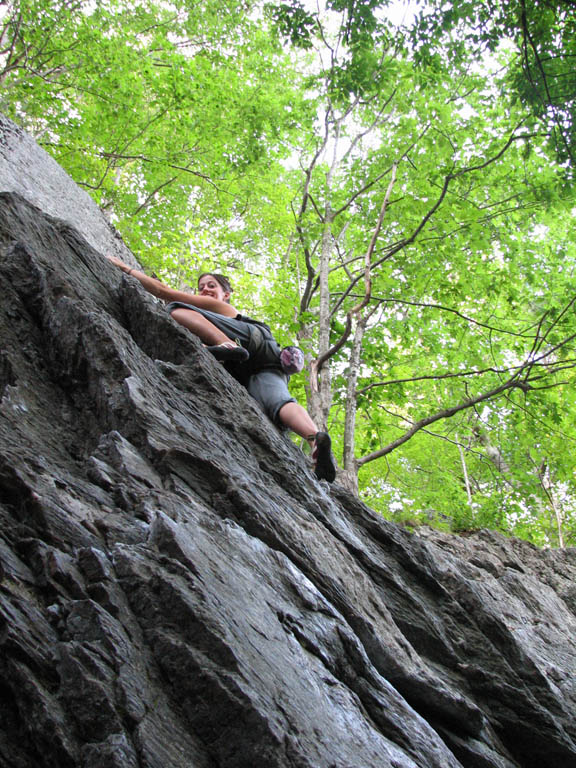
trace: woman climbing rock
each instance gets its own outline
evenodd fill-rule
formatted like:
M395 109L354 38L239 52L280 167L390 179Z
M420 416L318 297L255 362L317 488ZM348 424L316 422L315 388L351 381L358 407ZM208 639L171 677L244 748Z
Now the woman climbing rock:
M166 308L174 320L200 338L214 357L228 365L230 371L247 389L273 423L291 430L308 441L311 446L315 473L318 478L333 482L336 474L336 466L331 450L331 441L327 432L319 431L309 414L290 394L288 388L289 375L302 369L303 360L301 351L294 347L280 348L267 325L241 315L230 303L232 288L227 278L222 275L206 273L199 276L197 294L175 290L139 270L132 268L114 256L108 256L109 260L127 274L137 279L148 292L168 303Z

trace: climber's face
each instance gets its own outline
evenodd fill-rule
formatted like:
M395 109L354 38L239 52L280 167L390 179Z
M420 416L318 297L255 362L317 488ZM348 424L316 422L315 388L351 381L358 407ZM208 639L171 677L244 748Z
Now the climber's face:
M204 296L209 296L211 297L227 303L230 297L230 293L224 290L220 283L213 276L208 274L201 277L198 283L198 287L199 295Z

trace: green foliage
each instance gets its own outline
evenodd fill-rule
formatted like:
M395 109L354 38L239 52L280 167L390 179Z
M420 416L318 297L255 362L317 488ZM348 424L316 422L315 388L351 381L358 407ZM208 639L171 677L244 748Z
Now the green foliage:
M559 429L576 355L570 330L574 248L570 245L571 203L561 197L564 170L546 156L546 138L506 94L507 70L499 78L470 70L464 56L413 74L409 57L404 61L397 51L382 63L394 75L371 80L373 100L358 104L351 122L337 124L343 162L330 169L330 187L326 186L327 166L315 166L309 188L315 202L300 223L310 250L319 254L320 212L343 210L331 227L335 241L328 284L333 310L330 341L334 344L343 333L345 310L358 300L362 282L344 303L341 298L361 274L359 268L387 183L386 170L400 158L398 176L373 261L372 292L374 312L363 341L356 428L356 454L359 458L383 450L421 419L487 395L489 403L443 420L380 460L361 466L360 487L369 503L395 519L430 522L459 530L490 527L529 538L542 546L560 543L557 518L550 522L554 494L564 495L563 536L570 529L573 476L557 472L562 460L553 445L550 429ZM362 76L350 64L353 52L327 74L326 97L335 126L353 96L364 96ZM346 342L332 365L333 426L347 405L345 389L350 341ZM504 391L493 403L489 394L534 356L533 389ZM384 103L382 121L373 126L371 143L346 156L346 142L367 129ZM547 489L539 478L537 466L551 460L557 473ZM574 440L572 429L564 428L565 439ZM535 457L534 444L543 445ZM372 47L372 61L380 54Z
M311 38L315 24L315 19L314 15L306 10L298 0L293 0L293 3L282 3L277 5L270 3L265 6L266 13L273 21L279 34L293 45L301 48L308 49L312 46Z
M274 38L262 25L250 19L250 6L240 0L228 0L217 7L207 4L202 13L184 0L161 4L148 0L128 4L115 0L106 2L52 3L42 0L30 0L15 4L3 35L11 37L12 53L5 65L1 110L23 123L107 212L141 258L152 248L175 247L185 254L195 209L204 222L212 209L218 218L233 217L252 194L255 177L261 187L275 163L286 151L277 140L280 133L286 137L298 118L300 98L289 89L285 71L285 57ZM171 231L169 244L164 234Z
M450 5L439 2L428 3L421 11L418 22L410 31L417 61L426 68L441 51L460 59L485 59L487 52L496 53L505 47L513 46L517 53L506 80L506 87L539 118L548 134L550 143L571 180L575 157L573 153L576 126L576 73L573 62L576 51L576 25L574 21L574 7L571 0L507 0L497 3L482 0L478 2L461 2Z
M148 269L176 286L195 286L197 271L218 270L234 277L233 303L247 313L267 318L282 343L300 342L310 360L318 356L322 343L341 344L320 375L329 383L329 425L338 455L344 452L346 415L355 416L355 449L362 498L388 517L411 525L432 524L458 532L487 526L548 546L576 543L576 493L574 471L574 273L576 269L572 197L573 85L574 28L564 2L426 4L409 30L396 28L378 0L331 0L321 14L298 1L266 4L233 0L192 5L189 0L79 3L19 0L3 15L0 109L22 123L95 198ZM363 300L365 256L386 194L390 197L371 261L371 292L358 369L351 367L354 335L343 339L351 310ZM307 376L293 377L293 392L316 408ZM327 299L329 312L321 327L321 299ZM352 398L347 389L353 373L359 375ZM420 424L411 439L393 446Z

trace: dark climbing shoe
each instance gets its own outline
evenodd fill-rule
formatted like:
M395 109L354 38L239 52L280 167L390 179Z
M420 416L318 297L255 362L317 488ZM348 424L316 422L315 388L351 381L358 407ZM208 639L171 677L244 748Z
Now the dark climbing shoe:
M324 432L316 432L312 453L312 460L314 464L314 470L317 477L331 483L335 480L336 474L336 464L331 451L331 439L328 433Z
M248 360L250 356L249 352L241 346L237 345L233 342L212 346L207 346L206 349L218 360L224 362L236 362L240 363Z

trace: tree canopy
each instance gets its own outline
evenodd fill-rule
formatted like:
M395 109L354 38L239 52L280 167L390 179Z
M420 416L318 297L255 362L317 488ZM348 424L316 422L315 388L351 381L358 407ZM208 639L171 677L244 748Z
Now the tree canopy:
M0 35L3 93L0 108L27 128L96 199L143 262L167 281L192 284L198 268L231 271L245 311L265 317L285 343L299 342L308 357L307 373L292 384L315 418L332 433L345 482L382 513L410 524L425 522L460 530L486 525L552 546L574 543L576 493L573 461L575 332L573 163L575 18L571 1L426 3L398 22L399 6L375 0L330 0L322 9L301 3L217 2L57 2L21 0L5 7Z

